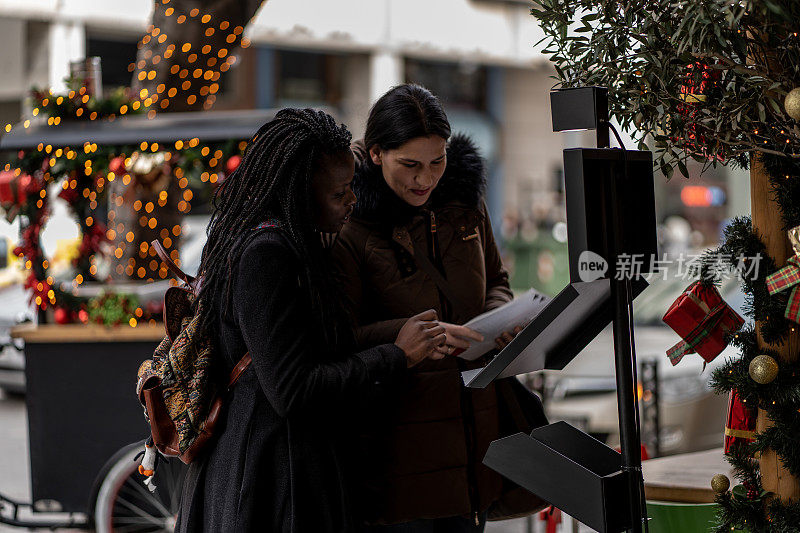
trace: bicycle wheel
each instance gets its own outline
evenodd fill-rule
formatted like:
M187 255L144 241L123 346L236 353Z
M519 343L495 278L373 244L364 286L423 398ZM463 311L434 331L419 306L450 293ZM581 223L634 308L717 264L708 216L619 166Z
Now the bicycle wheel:
M97 533L133 533L174 532L183 481L187 466L177 459L167 459L161 456L154 480L157 488L153 493L144 485L144 478L138 471L139 461L133 459L142 448L138 444L122 454L109 470L98 490L94 516Z

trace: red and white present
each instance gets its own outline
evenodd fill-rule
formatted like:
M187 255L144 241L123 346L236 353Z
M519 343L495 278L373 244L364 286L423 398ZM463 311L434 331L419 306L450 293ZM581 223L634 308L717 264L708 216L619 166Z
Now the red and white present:
M710 362L720 354L727 344L725 338L726 334L738 330L744 324L744 320L723 300L715 286L705 286L699 282L693 282L674 302L663 317L663 321L684 339L666 351L672 365L676 364L687 354L697 352L706 362Z

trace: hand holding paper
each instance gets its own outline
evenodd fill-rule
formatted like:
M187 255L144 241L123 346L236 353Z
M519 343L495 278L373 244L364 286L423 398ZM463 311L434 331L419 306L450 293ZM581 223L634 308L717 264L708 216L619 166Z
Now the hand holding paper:
M505 332L513 331L515 327L525 325L533 319L550 299L535 290L530 288L526 293L498 308L478 316L463 325L484 336L482 342L470 341L470 347L457 355L463 359L474 360L496 347L496 339L503 336Z
M470 347L471 343L484 341L484 337L479 333L466 326L453 324L439 321L439 325L445 329L446 335L446 343L436 349L441 353L447 355L458 355Z

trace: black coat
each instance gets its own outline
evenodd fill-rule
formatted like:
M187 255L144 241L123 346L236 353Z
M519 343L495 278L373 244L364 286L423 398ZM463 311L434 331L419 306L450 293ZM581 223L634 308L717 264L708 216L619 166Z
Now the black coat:
M353 530L342 455L339 443L346 411L343 402L351 401L377 383L394 381L405 375L405 355L395 344L387 344L354 354L339 356L322 341L321 325L313 323L309 294L300 282L300 265L285 236L275 231L266 231L248 244L235 271L231 318L220 318L221 350L229 369L249 350L253 361L230 392L226 417L215 445L205 457L192 464L184 487L177 531L341 532Z

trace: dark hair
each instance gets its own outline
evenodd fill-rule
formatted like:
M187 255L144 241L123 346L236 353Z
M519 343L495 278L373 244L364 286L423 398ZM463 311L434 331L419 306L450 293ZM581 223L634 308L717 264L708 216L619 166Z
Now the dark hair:
M214 210L207 229L208 240L204 247L199 271L203 279L198 300L201 325L216 338L215 308L221 307L224 315L229 310L234 270L247 244L256 235L255 226L268 219L275 220L294 244L311 291L314 310L324 326L326 340L335 342L337 318L340 314L332 283L325 271L321 241L314 228L312 182L312 175L320 155L348 152L351 135L344 125L338 126L331 116L323 112L310 109L285 109L278 112L273 120L263 125L251 140L239 166L219 187L213 198Z
M384 150L397 148L409 140L430 135L438 135L446 140L450 137L451 128L445 112L438 98L427 89L417 84L403 84L393 88L380 97L370 110L364 140L367 150L375 145Z

